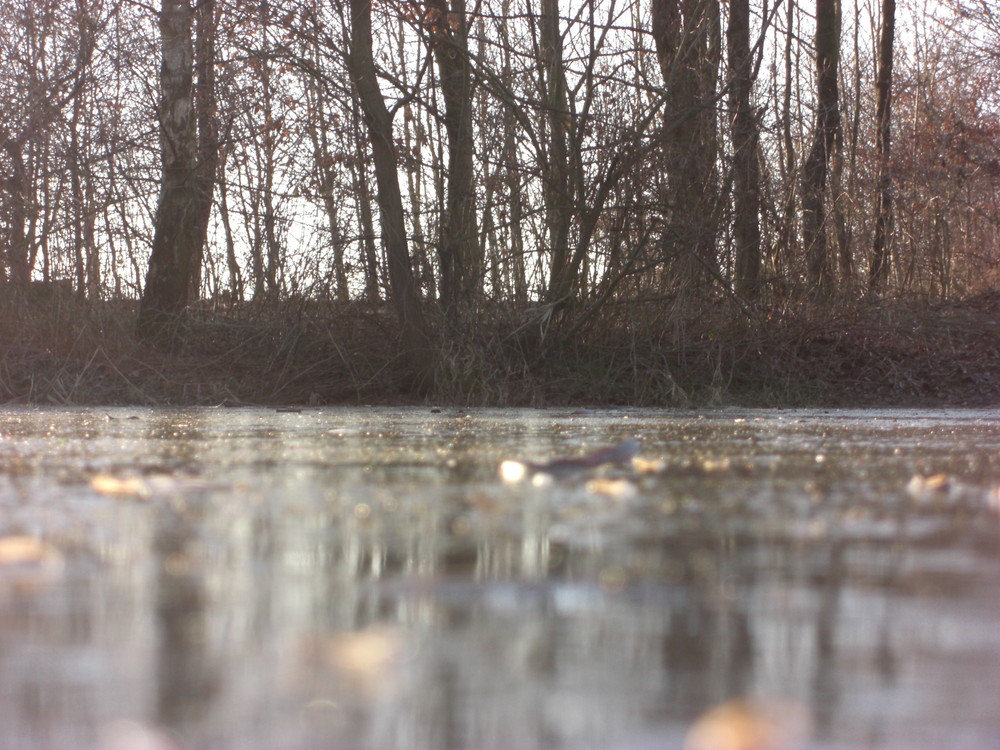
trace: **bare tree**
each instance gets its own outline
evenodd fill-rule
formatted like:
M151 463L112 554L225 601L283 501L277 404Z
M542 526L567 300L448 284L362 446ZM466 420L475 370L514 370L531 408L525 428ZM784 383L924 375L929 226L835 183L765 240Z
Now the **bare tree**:
M473 95L468 36L468 22L465 0L429 0L430 13L425 21L438 66L440 86L444 104L443 119L447 137L448 160L447 169L447 204L439 226L438 251L440 266L440 296L446 314L454 320L461 318L481 287L483 258L479 248L476 196L474 180Z
M308 53L310 67L315 73L306 77L305 95L311 117L307 120L308 133L313 149L313 179L326 216L333 259L334 290L338 299L345 302L351 299L345 261L346 234L344 229L347 219L343 214L343 204L339 179L345 170L346 155L332 142L340 116L329 112L326 79L317 73L321 70L322 60L317 33L310 43ZM312 23L318 23L313 15Z
M876 81L876 144L877 200L871 262L869 273L869 288L876 292L884 288L889 269L891 239L894 225L893 204L893 181L889 162L891 153L892 93L892 77L896 3L892 0L881 0L881 27L879 36Z
M410 380L409 385L419 393L433 387L436 359L429 326L423 312L417 286L413 276L405 226L405 220L398 174L398 162L392 128L392 118L380 89L373 53L371 0L351 0L350 46L348 56L349 73L360 104L362 118L367 128L376 176L377 196L388 268L390 299L399 322Z
M358 198L356 202L361 245L360 254L364 270L365 290L365 298L370 304L382 300L380 277L380 265L376 244L376 237L372 207L371 190L364 160L353 158L351 167L353 184ZM361 130L362 118L358 104L354 104L351 111L351 130L360 151L364 138Z
M161 39L160 102L159 115L162 170L151 254L137 319L137 331L141 337L157 339L170 334L172 325L188 303L192 290L192 278L206 239L207 215L211 207L215 160L201 158L206 145L199 145L198 118L194 85L195 49L193 30L194 10L188 0L163 0L159 20ZM199 53L209 53L212 46L198 44ZM215 63L205 60L197 60L199 69Z
M759 126L751 102L751 93L754 81L754 68L750 45L749 0L730 0L730 5L727 32L730 85L729 93L733 156L735 267L735 286L737 293L752 298L759 292L761 259L760 204L761 200L760 169L758 158Z
M92 78L90 72L100 9L96 2L92 9L79 4L23 2L9 2L0 6L0 22L5 30L0 36L0 168L0 268L3 278L22 286L29 283L41 250L43 271L48 281L48 239L57 220L59 197L64 191L64 171L77 180L71 189L74 218L60 219L83 232L83 191L79 166L80 152L86 148L78 140L83 95ZM69 139L78 138L65 149L59 149L56 135L70 106Z
M539 19L539 48L542 76L543 105L547 114L547 147L543 190L551 268L547 301L562 304L572 292L573 281L570 266L570 229L572 221L574 200L571 161L573 156L568 141L574 124L569 105L561 35L558 0L541 0L541 11Z
M699 279L711 278L717 269L717 171L718 142L716 122L716 81L721 56L719 0L652 0L653 37L667 95L667 125L664 145L668 172L668 203L671 215L667 257L675 262L680 282L685 286L699 283Z
M833 283L827 238L825 202L830 163L840 127L840 117L838 79L841 19L840 0L816 0L816 19L815 42L817 89L816 117L811 146L803 166L802 187L802 232L807 264L807 279L812 291L821 294L830 293Z
M796 20L797 3L790 0L786 4L784 38L780 55L782 64L780 101L775 100L775 109L779 112L780 150L779 174L771 178L780 177L782 194L778 198L780 209L775 247L771 260L776 277L785 275L792 259L796 256L797 230L796 214L797 210L797 153L793 127L794 115L793 95L799 67L795 59L800 53L800 46L794 43L797 37ZM775 71L774 78L780 77Z
M218 24L218 13L215 0L197 0L195 12L195 36L194 59L196 81L193 101L195 110L197 138L197 187L199 198L194 230L200 238L194 250L191 263L190 294L197 299L201 287L203 258L211 213L213 189L220 166L220 154L217 115L216 90L216 53L215 49Z

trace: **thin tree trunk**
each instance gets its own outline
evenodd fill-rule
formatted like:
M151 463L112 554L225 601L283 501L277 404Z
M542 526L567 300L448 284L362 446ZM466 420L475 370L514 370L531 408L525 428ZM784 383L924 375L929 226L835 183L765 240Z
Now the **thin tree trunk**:
M276 172L276 150L282 124L275 120L272 106L274 95L271 79L272 69L269 57L271 45L270 22L271 5L263 1L260 6L260 21L263 35L259 61L261 91L260 98L263 119L261 147L263 158L261 199L263 203L263 226L266 251L263 268L265 293L276 297L280 291L279 274L283 260L278 232L278 217L275 205L274 180Z
M5 262L9 275L9 280L16 285L26 286L30 282L32 262L31 264L27 226L28 218L28 183L23 156L23 143L20 139L8 134L7 129L0 125L0 137L3 149L9 161L9 176L4 177L1 184L6 194L4 200L7 217L5 232Z
M781 132L783 148L782 174L785 191L781 224L777 250L774 255L774 267L772 271L775 275L787 277L791 260L796 255L795 246L798 234L795 221L797 204L796 173L796 150L792 132L792 107L793 71L798 69L797 65L793 67L793 52L799 49L792 43L796 36L794 28L796 3L789 0L787 5L784 56L784 78L781 108Z
M195 36L194 59L196 79L194 102L197 133L198 170L196 189L199 193L199 201L194 230L202 237L194 251L191 264L191 280L190 293L196 300L200 292L203 260L213 200L214 186L220 163L215 76L217 18L215 0L198 0L195 11Z
M70 135L69 161L67 165L69 173L71 199L73 214L73 237L74 277L75 289L83 291L86 286L86 265L84 257L84 245L86 202L84 197L83 180L81 173L84 157L81 152L79 112L83 102L79 100L75 103L73 115L69 123Z
M831 220L836 242L836 255L842 288L849 288L853 283L854 267L849 220L850 197L844 185L844 172L846 159L843 129L839 128L835 142L830 169Z
M439 229L438 250L441 271L440 294L445 313L455 322L461 320L481 287L483 261L479 246L474 178L474 160L472 85L465 0L451 0L450 8L447 0L431 0L432 15L428 24L439 72L439 81L444 103L444 116L448 153L446 207Z
M574 281L570 276L569 259L569 234L572 217L572 203L568 140L568 133L574 124L569 109L559 18L558 0L541 0L540 31L540 51L542 67L544 100L547 110L547 163L543 188L550 259L550 276L547 302L563 304L572 292Z
M424 127L419 118L413 116L411 107L407 106L403 108L403 147L408 157L409 162L406 167L407 192L409 197L411 232L411 244L415 246L414 266L417 270L418 285L429 298L435 297L437 288L432 267L427 257L425 236L422 218L422 208L424 189L424 171L421 167L423 147L426 141L423 135ZM404 31L400 28L400 58L403 59L405 52L403 47Z
M521 180L521 166L517 151L517 119L509 107L503 107L502 149L503 179L508 191L509 213L506 232L510 240L506 248L500 250L508 265L512 300L517 305L526 304L528 296L524 265L524 237ZM510 30L510 0L502 0L499 23L501 66L500 76L506 89L511 87L514 77L511 65Z
M807 280L813 293L823 296L832 292L833 278L831 272L827 236L825 203L830 163L836 142L840 121L838 82L839 50L841 21L840 0L817 0L815 41L818 100L812 143L803 168L802 191L802 233L806 256Z
M375 241L375 234L373 213L371 209L372 201L369 183L367 178L365 161L360 158L352 160L352 177L357 197L356 203L361 234L359 252L363 264L365 277L365 300L373 305L382 299L380 277L385 278L381 273ZM351 107L352 127L358 153L362 153L364 139L361 130L361 118L358 105Z
M735 288L738 294L752 298L759 293L761 255L760 209L761 197L760 170L758 158L759 127L751 103L751 92L753 84L753 63L750 46L749 15L749 0L730 0L727 40L729 49L731 125L733 145L734 223L734 237L736 245L735 269Z
M522 175L516 140L517 126L516 118L509 107L505 107L503 118L503 145L505 180L509 193L509 229L510 245L507 252L510 259L512 282L513 300L516 305L523 306L527 301L527 282L525 265ZM502 17L500 24L500 50L502 57L502 76L505 86L511 86L513 79L509 33L510 0L503 0Z
M507 155L506 170L506 181L509 191L510 216L509 221L510 246L508 251L512 268L513 300L519 306L526 304L528 297L527 280L525 264L523 200L522 179L520 172L520 167L513 134L514 124L508 116L505 120L505 151Z
M347 302L350 298L344 255L346 244L340 217L341 204L339 195L335 195L338 164L342 161L336 157L329 143L326 99L323 92L323 84L315 78L310 78L305 92L307 105L314 114L309 120L309 133L313 148L313 165L318 193L322 202L328 225L330 247L332 252L334 283L334 295L337 300ZM318 70L320 64L319 49L314 47L312 62Z
M877 98L876 113L876 162L878 170L876 220L869 277L869 286L872 291L879 292L884 288L888 276L891 240L894 222L893 205L893 184L889 162L891 154L891 132L892 74L896 0L882 0L882 26L879 39L876 87Z
M250 276L253 286L251 300L256 301L264 298L266 290L265 273L265 253L266 242L262 219L261 200L262 190L257 189L237 191L237 195L241 200L242 206L238 208L244 219L250 254ZM243 185L251 186L264 169L259 148L254 148L252 154L243 159L238 168L242 170L241 181Z
M853 198L858 192L858 149L863 99L862 94L862 73L860 41L861 23L855 23L852 36L853 57L854 63L850 127L845 132L843 127L839 148L841 158L837 160L834 183L838 200L834 205L837 210L840 269L841 277L848 288L854 289L856 275L854 245L857 205ZM855 19L861 15L860 0L853 0L853 12ZM848 173L846 185L842 177L845 167ZM844 216L849 213L849 218Z
M377 303L382 299L380 277L380 269L378 255L375 243L375 234L373 213L371 209L372 201L369 184L363 172L365 165L357 165L358 172L356 182L358 198L358 204L359 222L362 234L359 251L362 257L365 274L365 299L370 303Z
M219 170L220 177L219 192L219 216L223 227L226 249L226 258L229 275L229 281L232 299L236 303L243 303L245 296L245 290L241 265L236 255L235 241L230 218L228 202L228 183L225 177L225 165L223 160Z

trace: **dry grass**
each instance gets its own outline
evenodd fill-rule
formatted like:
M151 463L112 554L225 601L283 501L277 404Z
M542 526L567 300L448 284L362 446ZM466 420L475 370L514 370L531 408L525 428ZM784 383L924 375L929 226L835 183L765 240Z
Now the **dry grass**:
M497 308L484 313L465 335L441 336L439 376L433 398L436 402L469 405L631 404L638 405L737 404L767 406L820 405L980 405L1000 403L1000 292L957 302L932 305L913 299L861 304L789 307L752 314L719 304L705 306L697 316L621 303L576 329L571 312L561 324L535 312ZM394 320L381 308L300 300L219 310L191 309L172 347L152 347L133 338L134 306L129 303L86 303L69 296L43 300L6 300L0 303L0 401L48 404L140 404L151 405L405 403Z

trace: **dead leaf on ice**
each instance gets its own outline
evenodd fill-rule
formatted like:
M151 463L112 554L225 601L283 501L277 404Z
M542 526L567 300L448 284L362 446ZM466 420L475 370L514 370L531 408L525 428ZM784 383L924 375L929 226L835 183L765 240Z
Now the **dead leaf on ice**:
M142 479L137 477L120 478L109 475L98 474L91 478L90 484L92 489L101 494L115 496L149 497L150 492L148 484Z
M530 461L506 460L500 464L499 475L503 481L514 483L530 478L546 477L551 478L563 478L577 475L588 470L607 465L624 465L630 463L639 454L640 442L633 438L628 438L616 445L595 450L579 457L558 459L538 463Z
M760 702L741 700L733 700L709 710L696 721L689 731L684 741L683 750L799 750L805 747L809 733L809 721L808 710L802 705L788 701Z
M386 626L375 625L358 631L305 634L297 644L294 661L288 665L292 670L289 674L297 683L312 682L320 675L331 670L354 689L369 694L381 692L393 684L400 668L405 661L405 642L395 629Z
M62 558L58 551L38 538L26 535L14 535L0 538L0 566L29 565L42 565L61 564Z
M591 480L587 482L586 487L587 491L591 493L621 500L629 499L637 495L638 489L635 483L626 478L617 478L600 477Z
M64 562L62 554L56 549L38 538L27 535L13 535L0 538L0 583L12 583L18 588L44 585L57 579L61 574Z
M954 482L948 474L940 473L928 476L914 474L906 485L906 491L914 500L924 501L938 497L945 497L954 487Z
M356 632L342 633L331 636L327 642L327 656L331 664L343 671L365 678L376 678L390 670L400 657L402 645L399 635L390 628L376 626Z

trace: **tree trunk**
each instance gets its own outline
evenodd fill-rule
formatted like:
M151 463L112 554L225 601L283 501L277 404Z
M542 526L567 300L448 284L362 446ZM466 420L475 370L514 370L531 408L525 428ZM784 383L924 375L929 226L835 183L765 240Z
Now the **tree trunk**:
M571 188L568 137L574 123L569 108L560 29L558 0L541 0L540 33L540 49L543 78L543 93L547 114L547 163L543 187L550 256L550 276L547 301L562 305L571 295L574 283L570 270L569 238L573 199Z
M235 303L243 303L245 296L242 267L236 254L236 245L231 223L228 202L228 184L225 178L226 168L223 157L219 169L220 180L219 189L219 216L223 228L226 248L226 257L231 295L232 299Z
M464 0L452 0L450 9L447 0L431 0L430 7L433 12L427 22L440 76L440 85L444 103L444 120L448 151L446 209L439 228L438 251L441 271L440 296L445 313L454 322L462 318L480 289L483 261L479 248L473 154L474 149L471 65L468 43L468 22Z
M194 229L200 237L192 257L190 287L190 293L196 300L200 293L203 259L212 207L214 187L220 164L215 77L217 18L215 0L198 0L195 12L195 36L194 59L196 78L194 101L197 135L198 171L196 182L199 198Z
M518 125L514 113L506 106L503 113L503 135L504 173L505 183L509 192L509 231L510 245L507 252L511 269L513 301L519 307L525 305L528 299L527 282L525 263L522 170L517 145ZM502 58L501 78L506 86L510 86L514 77L511 60L511 50L508 30L510 7L509 0L504 0L500 30L500 47Z
M346 245L340 214L341 202L337 180L337 171L341 166L343 159L338 159L330 145L328 137L329 121L322 82L311 77L305 90L307 106L316 114L309 120L309 133L313 149L313 168L317 191L321 199L327 221L333 265L334 296L338 301L347 302L351 298L344 256ZM318 47L313 52L313 63L318 69L320 62Z
M795 25L796 15L796 3L787 2L784 52L783 57L784 78L780 111L782 158L780 162L783 189L781 218L776 247L770 258L772 266L769 270L776 278L788 278L792 259L797 256L795 244L798 234L796 225L797 189L795 174L797 157L795 143L792 132L792 93L795 80L792 70L798 71L798 65L793 65L793 52L798 53L800 46L792 44L796 37Z
M411 106L404 106L402 110L403 114L403 152L408 155L408 162L405 168L406 176L406 186L410 206L411 246L415 251L412 259L418 286L423 294L430 298L436 297L437 291L435 273L426 251L425 233L423 223L423 205L425 185L424 170L417 167L422 161L422 154L425 144L424 125L420 120L419 112L415 117ZM400 59L404 59L406 32L401 18L399 36L400 42Z
M812 292L822 296L831 293L833 284L826 233L825 193L827 189L830 161L835 145L840 124L838 81L839 51L841 21L840 0L817 0L815 42L818 99L812 143L803 167L802 186L802 230L806 259L807 280Z
M410 261L391 120L379 84L373 57L371 16L373 0L350 0L352 18L348 59L349 74L360 103L362 117L368 130L376 176L377 196L387 261L391 301L399 322L410 387L417 392L427 392L433 387L436 359L428 324L424 316Z
M869 277L869 287L874 293L883 290L888 276L890 256L889 252L894 223L893 202L893 185L889 162L891 154L891 95L896 0L882 0L882 26L879 39L876 87L877 100L876 109L876 164L878 170L876 220Z
M498 248L499 255L492 262L502 262L506 268L509 285L509 298L518 308L527 303L527 287L524 252L522 169L517 147L517 138L519 127L516 115L509 106L503 108L499 148L501 152L501 167L496 176L507 189L506 212L500 208L501 225L506 225L502 233L508 238L503 247ZM500 79L508 90L513 85L512 50L510 43L511 0L502 0L499 24L497 31L499 37Z
M366 171L366 166L361 159L353 159L351 163L352 179L357 197L356 203L359 223L361 232L359 252L364 270L365 282L365 301L374 304L382 299L380 276L383 280L385 275L381 271L375 243L374 221L371 208L372 202L369 183ZM355 140L357 153L363 153L364 136L361 131L361 119L358 104L351 107L352 131Z
M169 334L171 326L188 302L193 261L204 238L198 222L203 210L204 197L196 179L198 160L193 84L192 7L187 0L163 0L159 21L162 53L160 76L161 94L159 111L162 172L159 196L154 223L154 236L145 285L140 303L137 331L141 337L159 339Z
M9 280L16 285L27 286L30 281L32 265L30 257L29 234L27 230L29 201L28 194L28 181L23 156L23 144L21 140L8 134L6 128L0 125L0 137L3 141L2 147L9 160L10 176L2 178L0 185L4 190L2 210L5 227L5 238L4 259L9 275Z
M263 294L276 299L280 293L280 271L284 260L278 230L278 214L275 203L274 183L277 170L277 147L281 132L281 123L274 118L273 105L275 97L272 74L271 4L261 1L259 15L263 42L257 59L259 71L261 114L263 120L260 149L263 162L260 176L262 180L261 197L263 205L263 238L266 250L263 260Z
M69 174L71 201L73 212L73 243L75 288L82 294L87 287L87 262L85 258L85 237L89 236L90 242L86 249L88 259L92 253L93 239L93 213L85 196L83 166L87 161L87 155L83 153L82 143L89 143L86 133L81 137L81 122L84 105L83 97L78 97L74 102L72 114L69 123L69 158L67 166Z
M652 0L653 34L667 98L667 132L664 143L668 172L668 201L671 217L665 256L674 260L682 288L699 285L717 275L718 258L716 253L718 188L716 175L717 139L715 96L720 50L719 6L717 0Z
M359 250L363 261L365 280L365 300L373 304L378 303L382 298L380 276L384 279L384 274L380 274L380 268L376 245L374 224L369 183L364 172L364 165L359 165L355 176L358 198L357 205L362 235L360 239L361 246Z
M730 0L730 4L727 38L729 51L731 126L733 146L734 225L735 253L735 288L737 293L750 299L759 293L761 254L760 210L761 196L760 171L758 156L759 127L751 103L751 95L754 73L750 44L749 19L749 0Z

